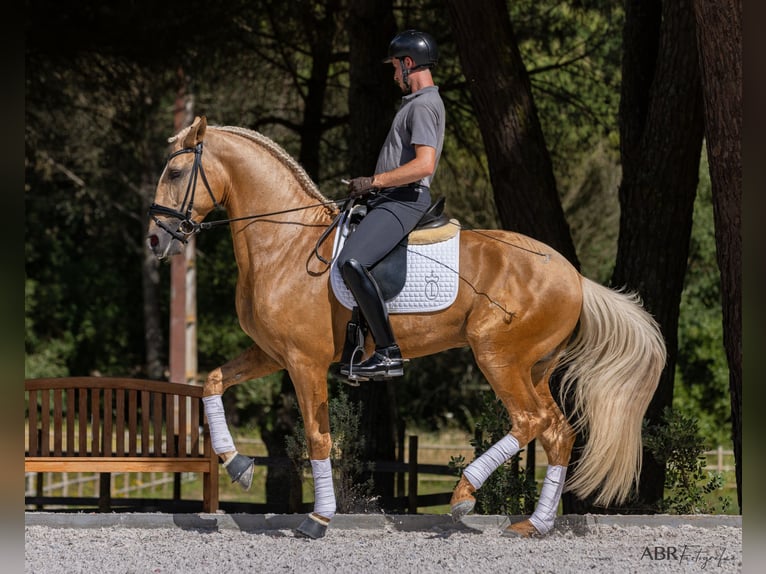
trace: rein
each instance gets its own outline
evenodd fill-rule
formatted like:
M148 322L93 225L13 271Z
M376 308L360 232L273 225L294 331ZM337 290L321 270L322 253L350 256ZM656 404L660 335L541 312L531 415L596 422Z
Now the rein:
M166 165L175 157L182 154L195 153L192 170L183 201L179 210L153 203L150 207L148 213L156 225L184 244L188 243L188 237L204 230L238 221L249 220L305 210L335 204L342 204L348 202L350 198L345 198L260 214L244 216L208 222L196 222L192 219L193 205L198 178L201 177L203 183L214 204L214 208L221 207L214 195L208 181L201 161L203 149L203 142L199 142L195 147L179 149L168 156ZM314 255L325 264L330 263L318 253L319 247L337 225L344 210L342 210L318 240L314 250ZM551 255L536 251L489 236L469 227L463 226L464 229L516 248L542 257L549 261ZM156 216L170 216L181 221L175 230L172 229ZM398 201L392 198L391 201Z
M311 205L259 214L208 222L195 222L192 218L194 199L199 176L213 202L215 208L221 207L213 193L205 173L201 160L203 148L203 142L199 142L194 148L183 148L170 154L166 161L166 165L175 157L182 154L191 153L195 154L191 173L180 209L175 209L154 203L150 206L148 213L156 225L184 244L188 243L188 237L197 234L202 230L208 229L238 221L255 219L321 207L346 202L347 198L332 200ZM157 216L168 216L181 221L174 231ZM337 223L336 219L330 229Z

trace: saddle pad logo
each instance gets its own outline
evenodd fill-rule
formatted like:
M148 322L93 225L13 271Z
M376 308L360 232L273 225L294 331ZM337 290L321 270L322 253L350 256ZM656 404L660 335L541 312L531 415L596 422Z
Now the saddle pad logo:
M407 245L407 276L405 284L400 293L385 303L389 313L410 313L438 311L448 307L456 300L459 284L459 232L451 238L441 242L421 245ZM335 296L344 307L351 309L356 305L355 299L346 286L336 265L336 257L346 240L340 229L336 236L330 279Z

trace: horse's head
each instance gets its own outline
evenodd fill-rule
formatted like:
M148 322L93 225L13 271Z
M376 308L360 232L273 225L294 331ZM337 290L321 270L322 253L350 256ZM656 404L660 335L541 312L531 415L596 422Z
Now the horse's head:
M182 252L188 237L198 232L200 223L211 210L218 205L211 183L203 168L202 159L203 141L207 125L206 117L196 117L193 124L169 140L173 146L157 186L154 202L148 211L151 218L147 238L148 246L160 260Z

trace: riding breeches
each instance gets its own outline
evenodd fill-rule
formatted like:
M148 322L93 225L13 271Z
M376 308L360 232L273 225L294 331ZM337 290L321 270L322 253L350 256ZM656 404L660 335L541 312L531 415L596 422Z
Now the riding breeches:
M336 263L340 269L349 259L355 259L367 269L373 266L382 259L406 236L412 231L430 205L431 198L428 188L402 187L384 191L368 200L367 205L368 211L354 232L348 237Z

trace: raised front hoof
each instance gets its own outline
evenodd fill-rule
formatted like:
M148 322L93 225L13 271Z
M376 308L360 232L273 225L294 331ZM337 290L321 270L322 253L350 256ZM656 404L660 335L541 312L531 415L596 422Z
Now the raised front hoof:
M297 536L313 539L318 539L325 536L330 520L330 519L314 513L312 513L306 517L296 530Z
M239 483L244 490L249 490L252 484L254 471L254 460L249 457L237 453L234 458L229 461L225 466L228 473L232 480L232 483Z
M505 529L502 533L503 537L518 538L528 538L541 536L541 535L532 523L528 520L523 521L512 524Z
M476 502L473 494L476 490L474 486L469 482L465 475L462 475L460 480L454 490L450 501L451 509L451 515L455 523L474 510Z

